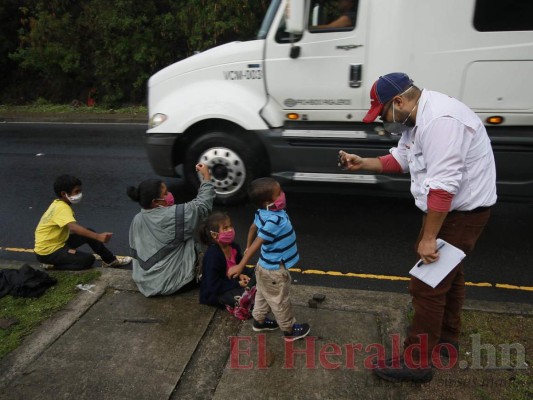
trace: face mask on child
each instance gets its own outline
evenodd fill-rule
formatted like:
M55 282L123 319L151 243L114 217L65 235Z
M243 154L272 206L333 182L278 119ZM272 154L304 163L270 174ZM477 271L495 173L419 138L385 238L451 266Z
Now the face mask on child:
M231 230L220 232L218 232L218 236L217 238L219 243L224 245L228 245L232 243L234 240L235 236L235 232L232 228Z
M278 211L284 209L286 206L286 200L285 193L281 192L278 198L272 203L267 205L267 210L274 211Z
M167 205L167 206L171 206L175 204L175 200L173 194L171 192L167 192L167 194L162 198L166 201Z
M71 204L76 204L80 202L82 198L82 193L80 192L79 194L71 196L66 195L67 198Z

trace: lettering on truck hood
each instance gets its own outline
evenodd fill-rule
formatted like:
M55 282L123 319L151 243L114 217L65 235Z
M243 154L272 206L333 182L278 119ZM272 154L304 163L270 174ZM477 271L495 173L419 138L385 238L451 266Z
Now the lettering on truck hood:
M263 71L260 64L248 64L247 69L237 70L230 70L222 71L225 80L240 80L263 79Z
M245 42L231 42L199 53L166 67L150 77L149 82L149 87L153 87L161 84L167 85L167 81L186 74L199 74L195 76L191 75L187 78L189 82L194 79L202 79L195 77L202 74L205 70L222 68L229 71L231 70L231 66L239 63L248 64L255 64L260 66L258 61L262 59L262 53L264 45L264 41L260 40L254 40ZM228 64L228 68L223 66Z

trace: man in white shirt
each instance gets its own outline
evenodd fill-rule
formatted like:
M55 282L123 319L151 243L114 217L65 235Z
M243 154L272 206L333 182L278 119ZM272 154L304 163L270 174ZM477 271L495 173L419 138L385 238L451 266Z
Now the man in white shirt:
M394 134L402 134L397 146L391 149L390 154L376 158L365 158L339 151L339 165L351 171L367 170L379 173L411 173L411 192L417 205L424 213L421 230L416 243L417 252L427 268L439 257L436 242L437 236L467 253L472 250L490 217L490 207L496 203L496 175L494 157L488 135L482 122L472 110L459 101L441 93L417 88L405 73L391 73L378 78L370 91L371 107L363 121L369 123L380 117L386 130ZM393 381L430 381L433 376L431 365L446 365L457 361L457 349L461 323L461 311L465 295L465 283L462 261L436 288L432 288L416 278L411 278L409 290L413 297L414 317L404 344L404 357L395 360L391 359L377 364L374 372L381 378ZM449 362L442 362L440 356L450 356Z

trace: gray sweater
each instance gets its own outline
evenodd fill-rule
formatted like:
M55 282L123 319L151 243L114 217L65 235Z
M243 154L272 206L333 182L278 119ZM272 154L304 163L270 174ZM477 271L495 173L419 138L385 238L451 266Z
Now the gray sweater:
M214 185L210 182L202 182L196 198L189 202L168 207L149 209L142 209L134 218L131 224L129 234L129 242L133 258L133 272L132 277L139 289L145 296L164 295L172 294L195 278L195 266L197 257L193 235L198 225L211 212L215 195Z

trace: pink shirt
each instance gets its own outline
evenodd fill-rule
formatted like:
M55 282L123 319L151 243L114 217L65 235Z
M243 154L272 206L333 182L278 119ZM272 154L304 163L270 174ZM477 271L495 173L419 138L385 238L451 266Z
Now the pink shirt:
M227 270L236 265L236 257L237 251L236 249L232 247L231 250L231 254L229 259L227 258L226 257L226 262Z

